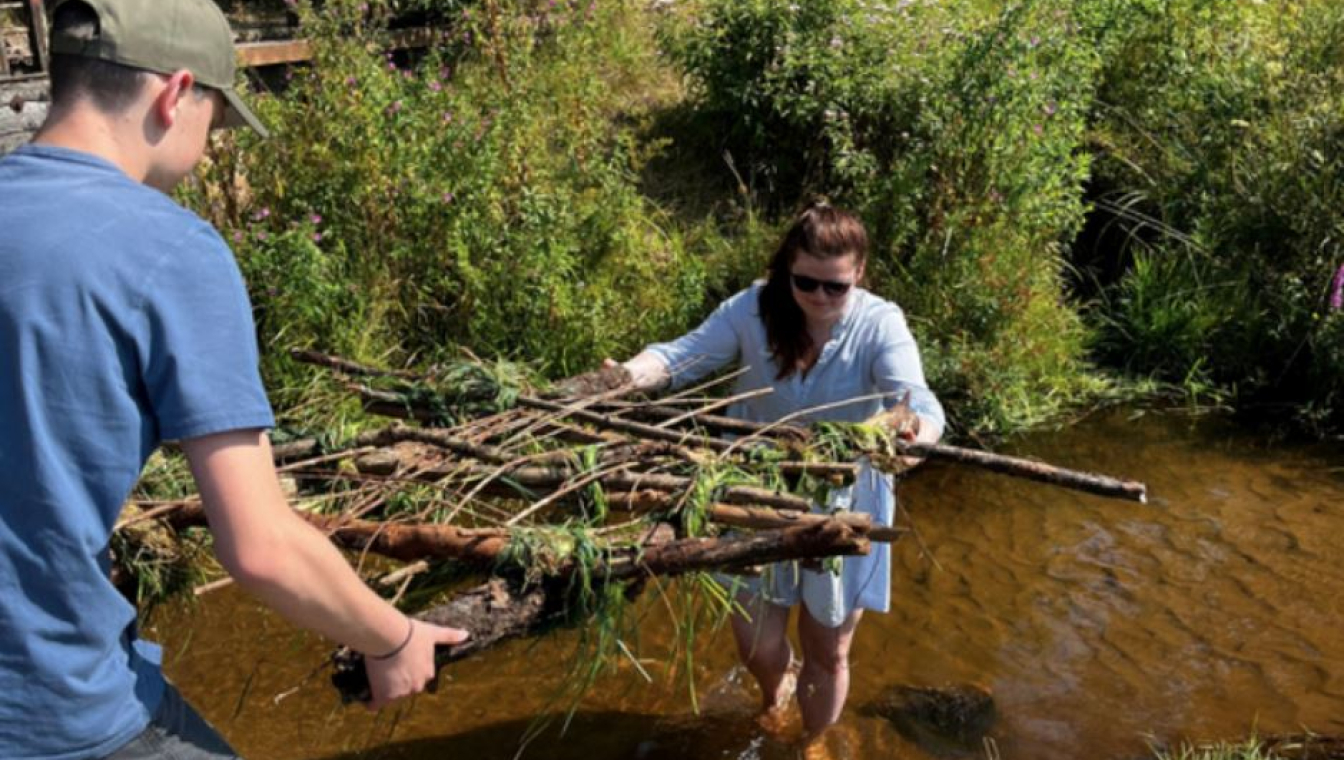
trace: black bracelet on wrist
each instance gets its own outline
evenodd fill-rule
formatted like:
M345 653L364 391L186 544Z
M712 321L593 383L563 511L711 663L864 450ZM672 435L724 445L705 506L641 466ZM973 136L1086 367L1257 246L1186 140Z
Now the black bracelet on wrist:
M390 659L401 653L410 642L414 634L415 622L408 616L407 618L409 627L406 635L403 641L391 651L382 655L366 655L367 659L382 661Z

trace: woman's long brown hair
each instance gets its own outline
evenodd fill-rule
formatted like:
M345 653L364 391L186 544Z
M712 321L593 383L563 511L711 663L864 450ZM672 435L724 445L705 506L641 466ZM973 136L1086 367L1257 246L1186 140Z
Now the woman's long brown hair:
M812 340L806 329L805 316L793 297L791 285L791 267L800 252L821 259L830 259L854 254L856 266L865 263L868 249L868 237L863 225L854 215L823 203L814 203L801 212L784 236L769 264L768 278L759 295L759 312L765 328L767 343L778 369L776 380L782 380L797 372L802 358L812 346Z

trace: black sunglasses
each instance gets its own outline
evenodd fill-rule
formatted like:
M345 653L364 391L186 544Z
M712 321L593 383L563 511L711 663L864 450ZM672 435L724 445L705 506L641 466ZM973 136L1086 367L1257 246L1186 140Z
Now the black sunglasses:
M794 287L805 293L811 293L822 287L829 296L841 296L848 292L854 283L848 282L820 280L792 272L790 276Z

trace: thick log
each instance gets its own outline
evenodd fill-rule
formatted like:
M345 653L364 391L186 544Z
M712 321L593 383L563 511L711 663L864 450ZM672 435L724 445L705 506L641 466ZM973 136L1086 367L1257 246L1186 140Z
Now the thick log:
M616 581L634 580L649 575L674 575L711 568L864 553L868 551L867 541L852 528L836 522L724 539L686 539L648 546L641 552L630 552L621 561L594 568L592 577ZM436 648L436 665L440 668L509 639L542 633L562 623L583 622L569 619L576 605L570 604L571 584L557 578L527 588L498 578L454 598L450 603L415 616L419 619L468 630L472 637L462 644ZM363 655L344 651L335 657L336 670L331 679L345 703L366 701L371 697ZM638 591L637 583L627 590Z
M322 531L339 547L353 551L366 551L406 562L427 558L450 559L486 566L495 563L509 543L509 532L499 528L469 529L446 525L400 523L338 518L294 510L295 515ZM183 504L163 517L167 522L176 528L208 525L205 512L201 504Z
M600 569L594 574L600 577L628 578L642 575L674 575L729 566L763 564L802 559L814 559L845 555L866 555L870 549L870 542L860 531L836 519L796 527L721 538L687 538L647 548L627 564L613 561L607 569Z
M870 541L887 543L896 541L909 531L904 528L892 526L874 525L871 516L865 513L841 512L832 515L755 507L718 504L707 509L707 516L712 523L758 530L780 529L794 526L815 525L834 520L854 528Z

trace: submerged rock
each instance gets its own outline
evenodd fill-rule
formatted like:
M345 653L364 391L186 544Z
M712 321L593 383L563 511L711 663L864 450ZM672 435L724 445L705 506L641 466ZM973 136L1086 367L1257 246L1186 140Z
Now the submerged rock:
M954 756L978 753L985 737L997 719L997 712L990 690L974 684L959 684L940 687L925 687L898 685L890 687L878 698L860 708L861 714L886 718L909 741L938 756Z

